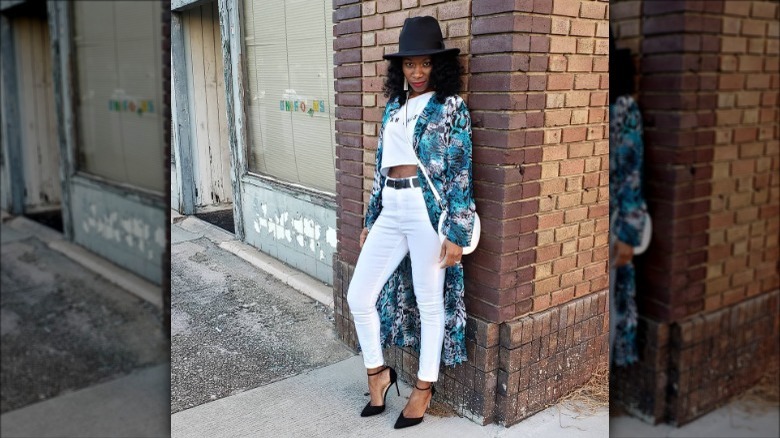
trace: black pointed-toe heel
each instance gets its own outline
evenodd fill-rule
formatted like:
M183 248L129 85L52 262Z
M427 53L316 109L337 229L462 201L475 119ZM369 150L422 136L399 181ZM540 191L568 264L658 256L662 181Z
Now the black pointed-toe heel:
M400 396L400 391L398 387L397 380L397 375L395 371L392 367L386 366L380 370L374 373L368 374L368 376L376 375L382 372L386 369L390 369L390 384L384 389L383 394L383 400L386 401L387 392L392 385L395 384L398 395ZM376 415L384 412L386 403L380 406L372 406L370 400L367 404L363 409L361 413L361 417L367 417Z
M405 418L402 411L399 416L394 426L395 429L400 429L417 425L423 421L424 415L420 417L416 418ZM431 389L431 398L426 409L430 407L431 402L432 398L436 391L433 383L427 388L419 388L415 382L415 388L422 391Z

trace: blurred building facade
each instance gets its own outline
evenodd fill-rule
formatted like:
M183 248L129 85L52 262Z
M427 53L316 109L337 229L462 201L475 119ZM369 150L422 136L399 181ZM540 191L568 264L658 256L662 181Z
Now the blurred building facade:
M328 284L333 282L332 256L336 250L336 185L335 124L336 112L333 67L332 5L330 1L207 1L173 0L172 5L172 68L174 103L173 113L174 125L171 189L172 208L184 214L196 214L217 209L231 209L236 238Z
M66 238L157 285L167 284L167 197L165 163L167 153L164 78L167 74L163 51L167 28L167 6L160 2L116 2L4 0L0 3L2 68L2 208L15 215L48 215L50 224L61 230Z
M630 412L649 421L682 425L704 414L755 383L778 356L780 341L778 254L780 215L780 135L778 127L780 24L777 1L664 1L620 0L611 4L611 23L618 46L632 49L638 68L638 100L645 122L645 190L655 230L649 251L639 259L638 284L640 364L613 372L611 396Z
M334 297L337 331L349 346L358 346L345 294L359 253L358 239L372 183L378 135L385 103L382 88L386 65L381 55L397 51L399 32L406 17L428 15L438 18L448 47L458 47L466 71L464 97L471 112L473 128L473 170L475 197L482 224L481 244L474 254L463 258L466 277L467 341L468 361L453 368L442 367L436 399L476 422L512 425L539 411L587 381L599 367L606 367L608 355L608 60L608 2L584 0L489 1L393 0L374 1L334 0L336 103L338 246L334 270ZM386 360L410 383L417 369L417 354L407 348L393 347L386 351Z

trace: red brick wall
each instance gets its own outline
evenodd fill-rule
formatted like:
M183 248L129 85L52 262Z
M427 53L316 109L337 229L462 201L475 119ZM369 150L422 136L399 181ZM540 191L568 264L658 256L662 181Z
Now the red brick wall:
M514 424L557 402L559 398L587 382L594 371L608 362L608 290L603 290L530 315L500 325L500 343L496 395L496 420L505 425Z
M780 148L778 97L780 89L780 9L777 2L759 1L726 1L724 5L721 27L717 102L714 113L714 138L712 184L709 209L711 217L707 258L704 309L710 311L722 308L756 295L780 288L780 278L777 270L780 221ZM701 109L711 113L713 107Z
M759 379L761 366L778 354L778 340L777 293L780 282L777 274L780 201L780 155L777 102L780 88L777 1L679 1L658 2L620 1L613 4L613 28L619 46L633 49L639 69L638 98L645 122L645 189L654 223L654 237L649 251L640 258L639 288L640 324L640 364L615 372L616 381L624 383L612 389L616 399L645 418L683 424L705 413ZM724 359L723 351L737 354Z
M647 293L638 294L643 313L658 320L671 321L702 310L705 273L709 201L712 171L712 145L714 122L711 110L704 110L716 101L716 66L713 62L717 57L717 21L708 15L717 13L719 2L700 2L700 9L706 3L708 11L692 11L696 4L673 2L644 2L643 7L639 92L639 104L643 111L645 127L645 162L644 187L654 221L655 236L646 256L644 277ZM699 32L695 37L685 32Z
M361 2L357 0L334 0L334 76L336 80L336 144L337 212L338 244L336 257L354 266L359 252L358 240L363 220L363 161L364 157L363 118L364 114L363 99L362 35Z
M608 288L608 165L608 112L607 108L608 72L608 1L584 1L556 0L549 3L552 8L538 11L549 14L550 28L532 29L531 39L540 38L548 41L539 48L543 51L549 47L547 71L534 74L531 78L546 79L545 86L536 92L528 93L528 100L543 101L543 124L540 131L527 131L525 137L542 136L538 224L533 285L533 312L538 311ZM534 36L538 32L549 36ZM545 18L534 16L534 21Z
M777 359L780 352L780 291L776 290L769 293L764 293L714 311L698 314L672 326L670 339L669 370L668 403L666 415L667 421L679 425L687 423L715 409L756 383L767 371L767 365L771 358Z
M776 270L778 255L778 169L779 163L778 132L778 4L773 2L727 1L696 2L690 1L650 2L616 1L612 18L619 46L628 47L641 54L639 99L645 121L646 191L658 233L647 256L645 274L650 291L642 302L645 314L662 320L671 321L703 311L711 311L777 288L780 284Z

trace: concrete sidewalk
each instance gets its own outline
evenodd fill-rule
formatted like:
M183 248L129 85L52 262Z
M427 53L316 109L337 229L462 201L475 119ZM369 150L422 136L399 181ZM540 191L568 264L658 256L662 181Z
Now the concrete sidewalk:
M427 415L421 425L401 430L394 430L393 425L411 393L411 386L399 382L401 397L397 396L394 388L387 394L387 411L374 417L362 418L358 415L367 401L364 363L359 355L348 359L235 395L174 414L171 420L171 438L272 436L283 437L379 437L385 436L404 437L424 436L432 438L475 437L598 437L608 437L607 410L603 409L595 415L580 417L570 409L558 406L550 408L508 428L493 424L481 426L467 419L455 416L443 417Z
M749 412L737 404L729 404L679 428L666 424L650 425L632 417L619 417L610 420L609 431L609 436L616 438L645 437L649 438L676 437L743 438L753 437L758 438L775 438L780 436L780 421L777 410L761 413Z
M3 414L0 418L0 434L4 437L129 437L164 437L170 434L168 411L170 368L167 363L151 367L137 370L126 376L108 382L72 392L35 404Z
M645 437L649 438L676 437L738 438L746 437L765 438L773 438L780 437L780 410L777 405L773 407L763 403L753 403L737 399L681 427L677 427L667 424L652 425L627 415L610 418L609 431L609 436L616 438Z

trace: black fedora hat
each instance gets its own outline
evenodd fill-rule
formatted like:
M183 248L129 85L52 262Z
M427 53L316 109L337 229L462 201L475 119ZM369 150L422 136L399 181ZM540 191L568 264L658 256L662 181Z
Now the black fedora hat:
M446 49L444 44L441 29L437 20L431 16L424 16L420 17L411 17L406 19L400 33L399 42L399 52L390 54L385 54L383 57L387 59L429 55L448 53L457 54L461 51L457 48Z

